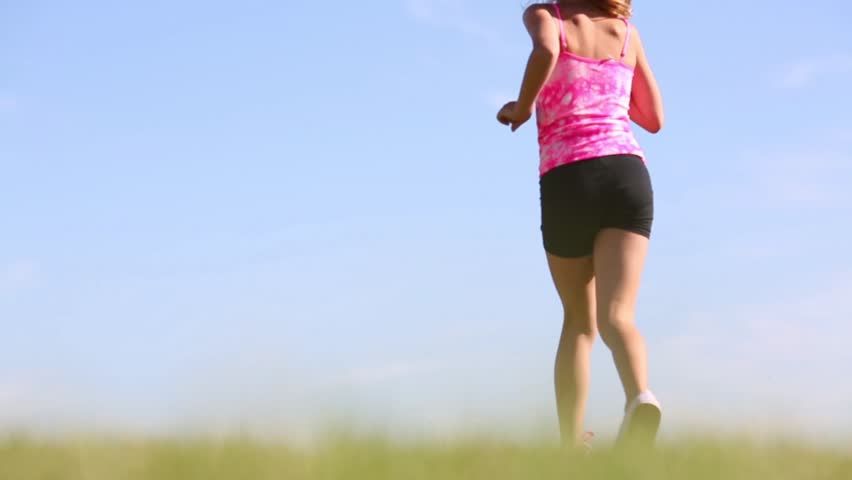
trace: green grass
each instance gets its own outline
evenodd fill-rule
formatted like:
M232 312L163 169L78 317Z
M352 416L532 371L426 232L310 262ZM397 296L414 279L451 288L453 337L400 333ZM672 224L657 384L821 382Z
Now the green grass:
M590 457L571 457L549 442L517 442L469 439L443 443L438 441L396 442L379 437L340 435L320 442L311 449L290 447L242 438L222 440L202 439L143 440L139 439L83 440L37 440L20 437L0 440L0 480L155 480L278 479L431 480L572 479L759 479L776 480L799 479L852 479L852 455L793 444L768 445L736 440L683 440L660 445L653 455L614 454L601 447Z

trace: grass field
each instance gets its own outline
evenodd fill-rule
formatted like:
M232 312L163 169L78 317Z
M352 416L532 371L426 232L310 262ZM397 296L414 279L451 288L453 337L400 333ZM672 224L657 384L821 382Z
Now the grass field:
M614 454L602 446L589 457L573 457L562 452L551 442L517 442L471 439L448 442L395 442L379 437L341 435L319 442L312 448L299 448L243 438L221 440L199 439L163 440L117 439L45 441L18 436L0 440L0 480L96 480L287 479L422 480L479 479L483 480L599 478L604 479L759 479L776 480L799 479L852 479L852 456L840 452L779 443L772 445L730 440L684 440L659 446L653 455Z

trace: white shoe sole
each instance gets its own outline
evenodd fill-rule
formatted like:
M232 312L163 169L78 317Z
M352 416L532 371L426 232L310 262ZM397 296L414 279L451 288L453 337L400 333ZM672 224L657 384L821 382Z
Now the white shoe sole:
M644 403L637 406L633 411L616 443L617 447L627 446L645 448L650 448L654 446L661 421L661 409L652 403Z

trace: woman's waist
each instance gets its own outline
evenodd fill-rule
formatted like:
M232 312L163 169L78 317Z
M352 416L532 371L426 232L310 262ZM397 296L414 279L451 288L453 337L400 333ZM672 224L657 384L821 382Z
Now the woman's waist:
M615 139L634 138L633 132L630 127L629 121L620 119L596 119L584 121L563 121L555 122L549 125L539 126L539 143L546 144L555 142L584 143Z

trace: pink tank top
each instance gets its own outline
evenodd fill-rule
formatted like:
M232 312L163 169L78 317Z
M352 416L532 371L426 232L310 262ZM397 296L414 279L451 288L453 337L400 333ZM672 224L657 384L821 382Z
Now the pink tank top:
M618 62L614 59L596 59L580 56L569 52L562 17L558 5L554 5L559 22L561 49L554 71L544 85L536 101L536 116L540 154L539 174L543 175L548 171L561 165L602 156L620 154L634 154L645 160L644 154L632 132L628 115L634 69L623 62L630 40L630 24L627 19L623 19L627 27L627 34Z

